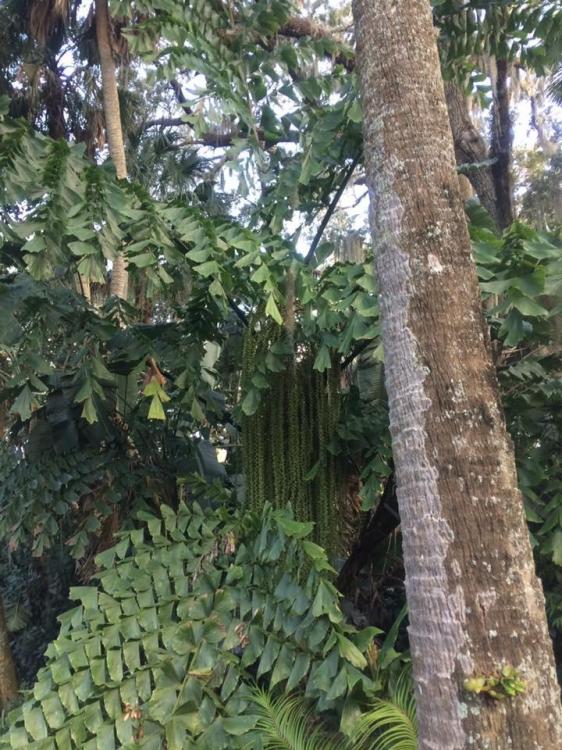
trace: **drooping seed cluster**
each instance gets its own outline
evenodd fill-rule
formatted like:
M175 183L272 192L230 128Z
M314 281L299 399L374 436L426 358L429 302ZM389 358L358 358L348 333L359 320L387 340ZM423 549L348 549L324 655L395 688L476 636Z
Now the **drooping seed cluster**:
M291 504L296 520L315 522L313 539L331 552L337 551L339 509L343 486L333 443L340 412L340 385L338 367L332 367L322 372L313 369L315 351L289 346L290 353L284 355L284 371L268 373L268 385L254 414L243 417L242 433L243 461L246 483L246 497L252 510L260 512L267 501L280 508ZM244 343L242 385L246 389L257 371L256 366L277 342L282 343L287 330L273 323L264 325L263 318L258 329L252 320L248 326Z

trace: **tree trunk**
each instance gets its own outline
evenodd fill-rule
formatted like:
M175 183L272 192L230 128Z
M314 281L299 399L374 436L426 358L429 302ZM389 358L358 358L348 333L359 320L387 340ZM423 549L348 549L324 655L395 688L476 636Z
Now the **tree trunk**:
M363 98L366 171L371 191L371 222L380 292L386 379L402 532L421 750L551 750L562 747L562 715L541 585L536 576L511 445L506 431L459 188L429 0L354 0L358 65ZM502 701L464 689L465 679L496 674L504 667L512 667L527 681L524 693Z
M96 32L102 79L102 84L106 132L110 155L116 169L117 177L121 179L127 178L127 167L123 139L115 65L113 57L110 32L110 24L107 0L95 0ZM127 288L128 276L126 258L119 252L113 263L110 291L110 295L115 295L123 299L127 299Z
M509 226L514 220L512 166L512 148L513 136L510 109L509 78L509 64L507 60L499 59L496 63L496 74L494 78L494 97L492 112L491 154L495 160L492 166L497 202L498 225L502 228Z
M486 143L475 127L471 119L464 94L458 85L452 81L446 81L445 86L446 101L453 138L456 158L459 166L486 162L490 157ZM482 205L490 214L496 224L500 229L504 228L498 208L498 202L491 164L468 170L467 175Z
M9 640L9 636L2 602L0 597L0 711L4 710L17 696L18 692L18 683Z
M2 598L0 594L0 714L18 694L18 682L13 658L10 643L9 633L7 627ZM7 417L8 402L0 402L0 441L3 439L7 428ZM0 355L0 364L2 364L2 358Z
M379 544L386 540L397 529L400 524L396 494L395 476L391 474L387 481L382 495L375 511L371 513L364 523L357 540L349 556L340 570L337 581L337 587L345 595L350 595L357 582L358 577L362 569L372 561L374 552Z
M547 158L552 158L558 153L559 147L556 141L549 140L544 128L544 120L537 104L537 97L533 95L530 96L531 114L531 126L536 130L538 144Z

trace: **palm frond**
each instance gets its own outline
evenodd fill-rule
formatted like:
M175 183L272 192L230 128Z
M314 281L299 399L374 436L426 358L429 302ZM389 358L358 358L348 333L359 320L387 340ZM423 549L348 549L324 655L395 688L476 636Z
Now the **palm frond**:
M375 699L370 710L362 716L353 738L352 747L367 750L417 750L418 746L417 737L417 726L415 702L411 680L410 671L405 669L398 678L396 684L389 697L384 699L380 698Z
M547 92L550 98L557 104L562 105L562 64L559 64L550 77L547 87Z
M69 4L68 0L33 0L30 7L29 18L29 28L32 35L41 45L45 45L52 33L60 33L69 14Z
M339 739L328 736L324 728L309 710L305 701L302 697L291 695L278 698L274 698L266 690L256 690L253 697L256 704L259 719L255 727L262 735L265 750L351 750L344 738Z

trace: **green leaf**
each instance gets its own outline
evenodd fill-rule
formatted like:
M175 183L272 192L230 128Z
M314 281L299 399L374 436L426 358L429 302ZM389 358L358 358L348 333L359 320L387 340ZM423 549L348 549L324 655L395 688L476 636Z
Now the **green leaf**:
M260 401L260 397L259 392L256 388L250 388L248 392L242 402L241 407L243 413L248 416L252 416L257 410L259 406Z
M554 534L551 542L552 548L552 559L555 564L562 567L562 530L557 529Z
M513 279L508 278L505 279L481 283L480 286L483 291L488 292L492 294L502 294L513 286Z
M148 419L162 420L166 420L166 415L162 405L162 403L158 395L154 395L151 401L150 407L148 413Z
M303 540L302 544L305 552L312 559L315 570L319 571L327 571L335 573L335 569L329 564L325 550L320 546L308 540Z
M405 604L396 618L385 639L379 655L379 663L382 669L386 668L394 659L396 655L394 648L400 627L408 612L407 604Z
M218 275L220 273L220 269L216 261L209 261L195 266L193 270L200 275L206 278L210 276Z
M15 399L10 409L10 413L19 415L20 419L24 421L28 420L31 416L36 403L30 388L26 384Z
M288 678L285 690L289 692L298 686L304 679L308 673L311 661L311 657L308 653L302 652L297 655Z
M144 268L156 264L156 256L152 253L143 253L129 258L129 263L130 263L140 268Z
M46 248L46 244L44 239L41 235L37 235L29 240L23 245L22 250L26 252L33 253L40 252Z
M209 248L202 249L194 249L187 253L187 257L191 260L198 264L203 264L210 258L211 252Z
M270 680L270 687L272 688L280 682L288 678L291 672L293 666L295 655L295 649L286 643L281 648L281 650L277 658Z
M540 305L530 298L525 296L512 294L510 298L513 305L522 315L529 316L548 316L548 310Z
M347 638L341 634L337 634L338 643L340 652L343 658L350 662L351 664L359 669L364 669L367 665L367 660L355 645Z
M198 422L202 424L206 423L207 421L205 414L201 406L197 397L194 397L191 408L191 413L194 419Z
M264 262L254 272L250 278L252 282L258 283L262 284L270 280L270 271L268 267Z
M326 345L322 345L319 350L317 354L312 368L320 372L323 372L331 367L331 359L329 349Z
M217 297L226 297L225 291L222 285L218 279L214 279L209 286L209 292L212 296Z
M43 715L43 711L38 707L34 708L31 702L24 704L22 714L23 712L24 724L26 729L34 740L40 740L46 738L48 735L48 728Z
M83 404L83 408L81 413L81 417L86 420L89 424L93 424L97 422L98 418L96 409L93 402L93 398L86 398Z
M73 242L69 242L68 246L72 253L77 256L87 256L95 254L98 252L97 248L93 245L88 244L80 241Z
M266 645L261 656L257 673L258 678L270 672L280 651L281 644L274 636L270 636L267 641Z
M227 733L234 736L241 736L247 733L254 728L257 722L258 718L257 716L247 715L223 719L222 726Z
M338 623L342 621L342 616L338 606L338 596L335 587L327 581L321 579L312 605L312 613L316 618L326 614L332 623Z
M267 301L266 305L265 310L266 315L272 318L276 322L281 326L284 322L274 298L273 294L270 294Z
M274 515L278 525L287 536L300 539L310 535L314 527L314 522L299 522L289 517L286 511L281 510L276 512Z
M255 251L246 254L236 261L235 267L240 269L252 265L256 260L259 256L259 251Z
M362 122L363 118L363 113L360 100L358 96L353 99L351 106L347 109L347 116L350 121L356 123Z

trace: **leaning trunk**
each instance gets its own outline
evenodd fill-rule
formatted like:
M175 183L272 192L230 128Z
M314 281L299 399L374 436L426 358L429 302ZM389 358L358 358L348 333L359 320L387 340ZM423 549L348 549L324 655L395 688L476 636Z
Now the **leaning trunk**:
M453 137L456 159L459 166L468 165L467 177L471 184L483 207L488 210L498 228L504 229L502 214L499 208L494 177L489 161L490 157L486 143L472 122L468 108L466 98L461 88L453 81L446 81L445 86L445 91L448 113Z
M562 747L562 715L541 585L537 579L516 474L513 452L503 417L455 167L455 160L429 0L354 0L358 52L357 57L363 97L366 170L371 190L371 221L381 299L385 366L404 553L421 750L551 750ZM501 700L465 689L465 679L491 677L503 668L512 668L527 682L523 693Z
M107 0L95 0L96 22L96 32L102 79L105 126L110 155L116 169L117 177L124 180L127 176L127 171L121 121L115 65L113 57L111 41L111 33ZM126 260L122 254L118 254L113 264L110 293L126 300L128 276Z

